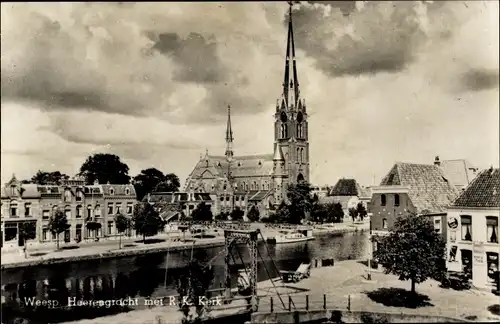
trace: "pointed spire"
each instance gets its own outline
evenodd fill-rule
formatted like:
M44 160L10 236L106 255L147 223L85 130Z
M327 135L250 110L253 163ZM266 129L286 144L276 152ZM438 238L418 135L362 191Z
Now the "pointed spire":
M230 107L228 104L228 115L226 133L226 150L225 154L226 158L228 161L232 160L233 154L232 143L233 145L233 136L231 122Z
M299 86L296 63L295 56L295 49L293 29L292 16L292 9L293 3L288 1L289 7L289 16L288 31L286 52L285 67L284 79L283 84L283 91L284 99L286 103L287 107L289 107L292 105L296 106L299 99ZM292 97L288 94L292 91ZM292 64L290 65L290 59Z
M273 161L283 161L284 159L283 153L281 147L281 146L276 143L275 142L275 147Z

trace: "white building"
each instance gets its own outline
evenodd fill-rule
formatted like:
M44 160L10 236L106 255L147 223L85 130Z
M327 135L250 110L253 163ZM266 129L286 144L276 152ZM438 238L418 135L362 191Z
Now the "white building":
M492 288L499 275L499 256L500 246L498 242L498 220L500 216L500 169L491 168L480 173L461 194L448 209L447 220L447 267L449 271L463 272L469 275L474 286L482 288Z

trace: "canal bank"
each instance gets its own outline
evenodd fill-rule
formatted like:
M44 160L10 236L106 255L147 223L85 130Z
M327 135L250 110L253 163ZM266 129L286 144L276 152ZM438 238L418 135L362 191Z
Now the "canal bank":
M383 291L388 289L399 290L409 290L409 282L399 280L394 276L376 272L372 274L372 281L364 280L368 268L360 261L350 260L337 262L331 267L314 268L311 272L311 277L294 284L283 284L277 279L258 282L259 306L258 313L270 313L274 307L274 312L282 312L289 309L304 312L307 302L311 311L320 312L326 300L325 308L331 310L335 309L351 315L364 313L377 314L385 314L389 317L396 316L398 321L404 318L415 320L424 313L428 317L434 321L441 318L454 319L465 322L473 317L477 321L499 321L500 317L491 314L487 309L489 305L497 303L496 296L476 291L458 291L439 288L437 282L430 280L418 285L417 290L420 294L427 296L429 300L426 304L413 308L394 305L386 305L370 296L372 292ZM181 323L182 315L177 308L167 306L140 310L93 319L80 320L70 323L77 324L125 323L133 324ZM212 316L216 317L241 312L241 307L231 310L213 310ZM293 301L292 306L289 305L290 297ZM233 306L244 306L243 302ZM346 318L344 322L350 323Z
M28 251L29 255L27 259L21 251L9 252L2 252L2 259L1 270L10 269L78 262L128 257L142 255L184 251L194 249L206 249L224 246L224 241L223 232L218 232L215 237L209 238L197 238L189 242L174 241L170 238L159 240L160 242L149 244L144 244L137 240L134 244L124 244L122 249L117 249L117 242L111 245L107 242L90 246L76 246L64 247L60 250L54 251L34 252ZM335 225L316 227L313 230L313 235L341 234L366 230L367 224L355 225L351 225L340 223ZM259 229L262 235L259 239L275 236L280 227L268 228L263 224L252 224L252 229Z

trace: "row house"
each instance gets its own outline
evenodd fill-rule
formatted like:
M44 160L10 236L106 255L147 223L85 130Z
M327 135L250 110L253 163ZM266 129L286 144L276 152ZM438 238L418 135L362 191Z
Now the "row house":
M371 188L372 195L369 207L372 214L370 218L371 233L374 237L372 249L377 250L376 236L387 235L397 218L412 213L432 218L436 232L446 237L446 227L442 225L446 220L446 209L460 193L455 186L448 181L443 172L438 166L434 165L403 163L396 163L382 181L379 186Z
M500 214L500 169L491 168L481 172L477 176L448 209L447 222L448 231L447 238L447 267L449 271L455 271L464 273L471 279L474 286L481 288L491 288L498 289L499 273L499 255L500 247L498 237L498 222Z
M63 211L71 227L59 236L63 242L79 242L83 240L104 238L117 235L114 219L117 214L121 214L132 217L133 209L136 202L136 195L133 185L115 185L109 184L103 185L97 184L87 186L83 180L72 179L65 181L60 185L47 185L23 184L14 177L2 189L2 243L2 247L12 247L24 245L22 238L19 234L19 224L25 221L31 221L36 223L36 242L54 242L57 238L49 229L49 222L57 210ZM87 228L86 223L93 222L100 224L94 228Z

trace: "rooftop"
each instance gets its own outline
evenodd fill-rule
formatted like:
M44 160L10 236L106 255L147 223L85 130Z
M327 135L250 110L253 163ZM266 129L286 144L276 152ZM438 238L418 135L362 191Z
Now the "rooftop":
M458 207L481 208L500 208L500 170L497 168L490 168L479 173L475 179L470 184L460 195L454 202L452 206Z
M386 186L399 185L409 187L409 196L418 213L430 213L443 212L453 201L459 194L458 190L450 182L445 176L442 170L435 165L404 163L396 163L382 181L380 186Z
M355 179L339 179L337 183L335 185L330 192L330 196L359 196L362 194L362 190L360 185L359 185Z

